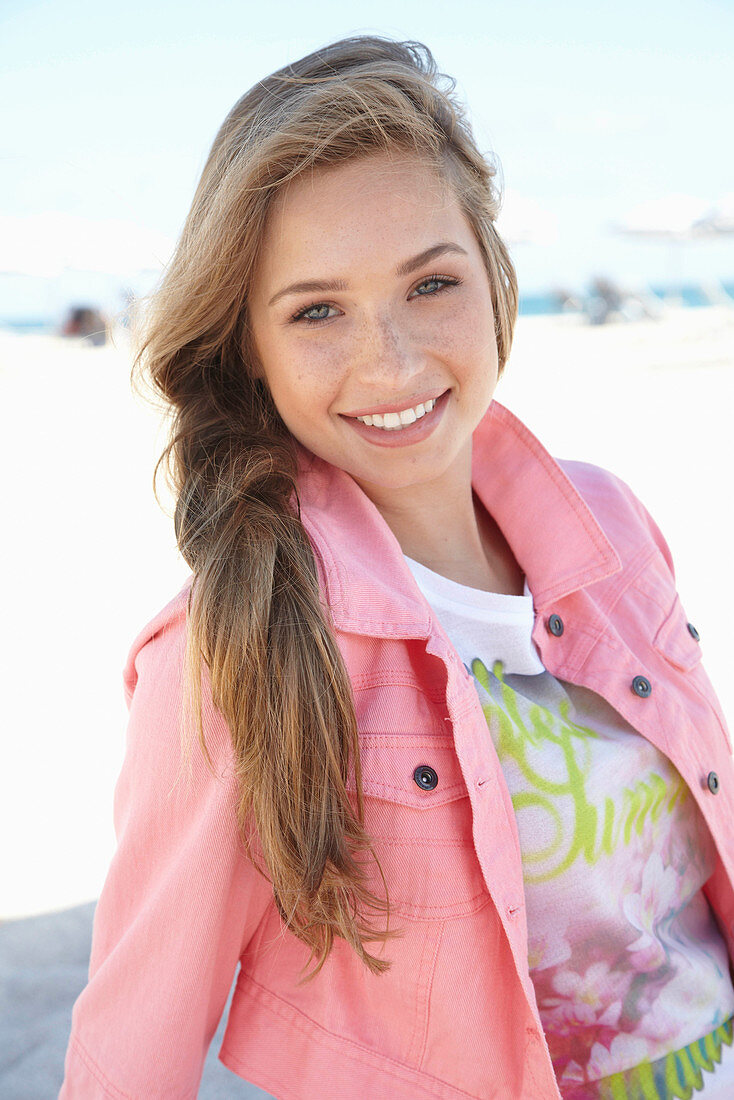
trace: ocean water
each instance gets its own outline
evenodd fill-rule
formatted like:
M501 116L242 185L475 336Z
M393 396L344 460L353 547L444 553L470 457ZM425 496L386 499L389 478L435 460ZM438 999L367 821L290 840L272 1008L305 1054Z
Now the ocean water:
M674 290L670 287L650 285L647 289L650 297L656 299L661 303L675 299L684 307L697 308L712 304L712 298L705 288L699 285L690 285ZM4 317L0 315L0 328L20 333L45 334L51 335L59 332L61 325L61 319L57 317ZM519 314L531 316L558 314L564 312L559 297L551 291L528 294L521 293L519 300ZM734 281L728 281L718 284L734 305ZM580 303L588 296L583 292L574 292Z
M679 288L651 285L647 288L647 293L650 298L658 301L662 304L674 300L685 308L698 308L713 304L711 294L701 285L693 284ZM526 295L520 294L519 311L520 315L551 315L565 312L557 295L550 292ZM719 287L731 300L734 306L734 282L720 282ZM582 292L575 293L580 302L589 296Z
M42 318L0 318L0 329L8 330L19 333L50 335L57 333L60 327L60 323L56 319Z

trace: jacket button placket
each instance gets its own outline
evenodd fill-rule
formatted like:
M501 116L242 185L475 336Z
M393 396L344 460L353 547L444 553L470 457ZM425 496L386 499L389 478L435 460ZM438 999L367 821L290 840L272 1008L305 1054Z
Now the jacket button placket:
M718 794L720 787L720 782L717 774L714 770L708 773L706 780L706 785L709 791L713 794Z
M559 638L564 632L564 625L563 621L559 615L553 612L549 617L546 623L546 627L550 633Z
M634 677L631 686L633 692L641 698L645 698L649 697L652 691L652 686L649 680L643 676L639 675Z
M413 778L417 785L423 790L434 790L438 784L438 775L434 768L427 765L421 765L416 767L413 774Z

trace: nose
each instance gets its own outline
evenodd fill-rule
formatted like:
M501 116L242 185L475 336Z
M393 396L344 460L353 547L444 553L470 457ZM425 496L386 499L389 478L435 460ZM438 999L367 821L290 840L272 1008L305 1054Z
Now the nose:
M393 315L386 311L365 316L357 330L353 361L359 381L368 386L378 387L388 396L393 392L400 392L425 370L425 361L414 335Z

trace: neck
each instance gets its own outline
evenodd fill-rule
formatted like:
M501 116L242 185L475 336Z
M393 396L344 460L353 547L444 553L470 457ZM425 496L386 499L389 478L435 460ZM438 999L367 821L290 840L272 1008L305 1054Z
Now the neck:
M471 482L471 453L440 485L432 482L389 491L370 484L360 484L380 512L397 539L404 554L442 576L473 588L522 595L524 576L499 528L473 492Z

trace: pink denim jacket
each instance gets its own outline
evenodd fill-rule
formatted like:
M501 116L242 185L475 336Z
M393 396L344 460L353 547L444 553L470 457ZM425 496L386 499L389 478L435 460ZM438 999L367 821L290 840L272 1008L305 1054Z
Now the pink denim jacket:
M361 741L367 825L386 876L392 910L391 923L405 933L382 949L393 965L385 975L372 976L340 939L313 983L295 984L309 952L281 923L268 884L243 857L235 831L236 788L226 724L206 700L206 736L219 773L214 779L196 752L193 784L174 786L180 761L178 721L188 583L135 640L123 675L130 711L126 759L116 789L114 813L118 845L96 912L89 983L75 1004L62 1100L195 1098L204 1059L240 965L220 1058L231 1070L282 1100L557 1099L558 1091L529 976L522 868L513 810L472 681L413 580L396 540L370 501L347 474L307 455L300 480L302 515L317 554L324 592L352 681ZM655 523L627 486L611 473L580 461L556 461L513 414L495 400L474 436L474 489L503 531L528 579L535 610L533 640L552 675L596 691L675 763L699 804L718 847L717 866L705 889L731 953L734 948L734 767L725 723L675 588L671 554ZM439 784L430 792L417 786L412 773L422 763L436 770ZM653 691L640 695L637 676L648 680Z

